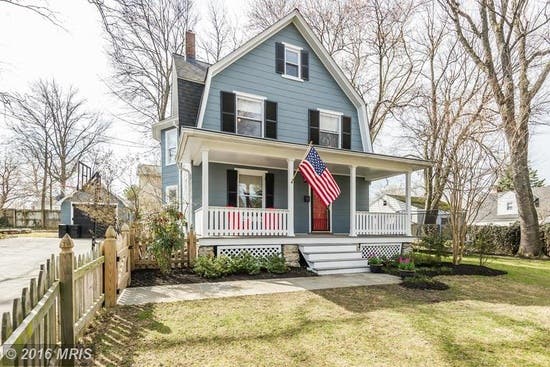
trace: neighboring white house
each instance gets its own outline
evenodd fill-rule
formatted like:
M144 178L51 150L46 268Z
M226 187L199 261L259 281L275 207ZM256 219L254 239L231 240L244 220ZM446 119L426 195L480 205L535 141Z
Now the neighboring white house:
M507 226L513 224L519 220L517 201L513 191L506 191L508 192L490 193L481 206L474 222L475 225L488 225ZM534 202L538 215L540 223L550 223L550 186L533 188Z
M383 194L371 202L369 209L370 212L386 213L406 213L406 199L404 195ZM424 219L426 215L425 204L425 198L421 197L411 197L411 220L412 224L424 223ZM436 218L436 224L441 225L447 224L449 216L448 208L448 204L444 202L440 202L438 214Z

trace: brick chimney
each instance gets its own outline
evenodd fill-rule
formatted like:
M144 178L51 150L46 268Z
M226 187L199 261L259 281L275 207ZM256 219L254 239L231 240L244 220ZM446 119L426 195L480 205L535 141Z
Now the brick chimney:
M185 38L186 58L187 60L191 61L195 60L196 55L195 52L195 34L192 30L187 30L185 34Z

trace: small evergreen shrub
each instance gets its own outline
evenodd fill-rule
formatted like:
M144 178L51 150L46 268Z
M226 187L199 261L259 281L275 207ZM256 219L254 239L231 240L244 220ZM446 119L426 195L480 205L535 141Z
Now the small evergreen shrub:
M288 270L284 257L280 255L270 255L262 258L262 265L269 273L280 274L287 272Z
M210 279L214 278L218 278L229 274L230 270L229 262L227 257L223 256L216 257L204 256L199 256L196 260L194 266L193 271L198 275L202 277Z
M252 275L259 274L261 270L261 266L260 261L250 254L249 252L244 251L237 256L230 257L230 273L235 274L247 274Z

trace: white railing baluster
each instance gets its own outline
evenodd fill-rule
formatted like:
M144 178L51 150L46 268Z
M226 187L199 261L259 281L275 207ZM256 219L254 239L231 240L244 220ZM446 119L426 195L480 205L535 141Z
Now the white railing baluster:
M406 213L381 213L362 211L358 211L355 215L355 219L356 233L359 235L406 235Z

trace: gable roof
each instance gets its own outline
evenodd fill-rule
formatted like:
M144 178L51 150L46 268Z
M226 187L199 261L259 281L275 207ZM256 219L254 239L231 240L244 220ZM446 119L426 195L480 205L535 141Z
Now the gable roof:
M362 98L327 51L299 11L295 9L284 17L279 20L266 29L255 36L238 48L208 68L206 76L205 86L205 90L202 97L198 117L198 128L202 127L210 88L210 84L213 77L235 62L255 48L290 24L294 25L308 44L318 57L323 65L357 109L361 138L364 152L372 152L372 146L368 129L366 105Z

